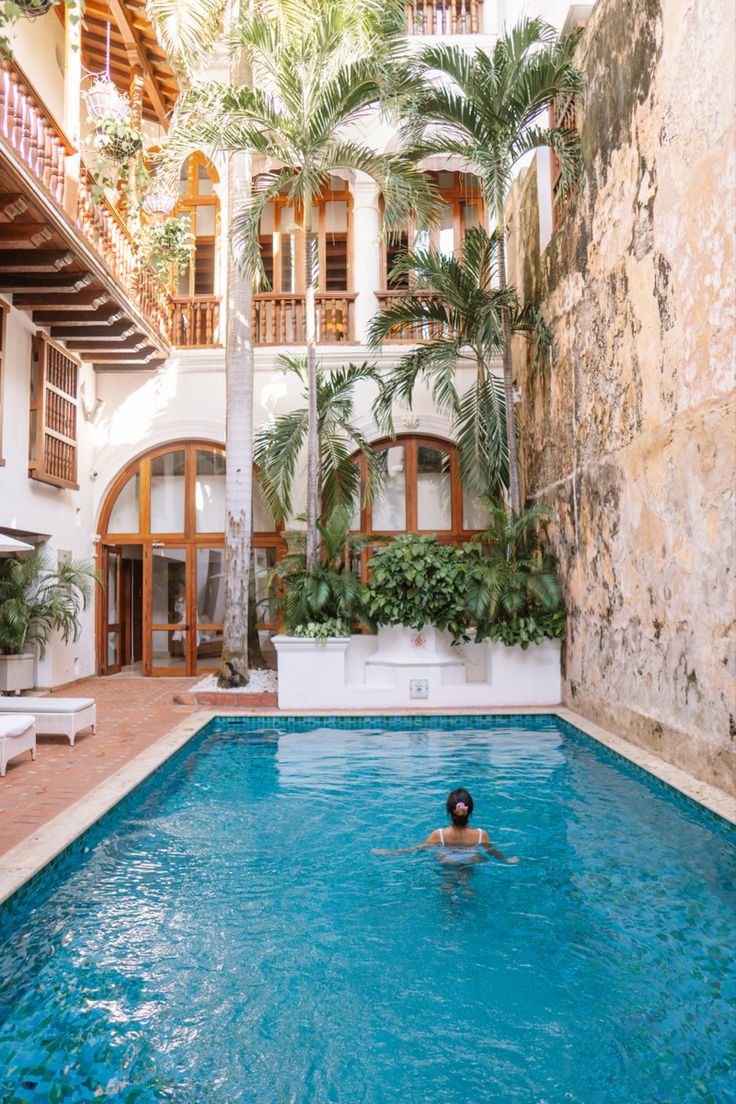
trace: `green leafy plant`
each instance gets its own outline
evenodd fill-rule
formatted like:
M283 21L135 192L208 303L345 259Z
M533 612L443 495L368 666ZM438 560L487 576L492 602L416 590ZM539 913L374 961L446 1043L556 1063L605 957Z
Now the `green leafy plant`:
M426 626L449 630L454 642L466 638L467 618L466 594L467 566L463 551L455 546L441 543L436 536L407 534L397 537L386 547L380 550L371 562L371 579L365 591L364 602L367 616L378 625L391 626L401 625L419 630Z
M269 591L275 595L284 620L286 634L313 635L305 631L306 626L329 625L331 629L338 623L346 632L323 631L322 635L349 635L360 622L365 620L360 576L351 568L351 556L366 544L370 538L350 535L350 511L341 507L332 511L325 523L319 523L323 557L316 567L308 567L305 547L306 535L302 530L286 534L290 552L274 566L268 577Z
M464 548L468 564L467 603L470 616L476 623L476 640L499 640L508 645L518 644L523 648L550 638L564 638L565 617L555 563L543 540L543 524L551 515L542 507L533 507L516 516L497 504L487 502L491 523L487 530Z
M94 138L95 147L102 160L112 165L119 165L136 156L143 149L143 135L140 129L116 118L110 117L99 120L95 125Z
M52 631L59 631L65 643L78 639L81 627L80 616L89 604L95 582L100 583L92 564L79 560L54 566L40 553L24 559L13 556L0 562L0 655L19 655L36 645L43 658Z
M191 232L191 225L189 215L171 216L159 224L142 227L140 237L145 262L151 267L162 285L167 286L170 280L172 269L175 276L185 272L192 261L196 242Z
M305 624L296 625L289 634L298 638L310 638L320 641L324 641L332 637L341 637L350 636L353 630L353 626L337 618L333 618L322 622L311 621Z

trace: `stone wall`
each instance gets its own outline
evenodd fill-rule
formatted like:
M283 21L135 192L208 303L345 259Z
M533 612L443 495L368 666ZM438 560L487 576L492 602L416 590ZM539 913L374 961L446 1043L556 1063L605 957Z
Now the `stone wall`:
M555 340L552 366L542 375L533 374L525 348L515 349L523 464L527 494L555 510L554 538L570 613L565 659L566 703L699 777L734 792L734 569L736 424L734 406L734 24L732 0L599 0L581 39L578 55L587 85L587 101L579 119L586 171L561 223L540 258L537 177L534 165L515 183L510 210L510 274L524 294L541 302Z

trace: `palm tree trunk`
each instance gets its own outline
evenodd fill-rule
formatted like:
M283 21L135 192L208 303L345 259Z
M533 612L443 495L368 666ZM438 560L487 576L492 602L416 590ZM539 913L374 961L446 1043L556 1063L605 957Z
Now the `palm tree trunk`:
M521 512L521 495L519 462L515 422L510 318L508 307L501 307L504 340L503 347L503 370L506 425L508 452L509 484L512 511L517 517ZM507 284L505 246L505 223L503 203L500 199L496 205L498 216L498 263L499 285L502 290L506 290Z
M307 571L315 568L319 562L320 550L319 532L317 527L319 488L319 461L317 389L316 313L312 245L312 217L311 196L306 196L304 202L305 295L305 311L307 358L308 424L307 447L307 527L306 560Z
M250 266L242 264L235 255L233 243L228 243L228 263L227 329L225 350L226 398L225 575L224 639L218 682L219 687L238 687L248 683L248 624L252 505L254 360L252 338L252 284ZM227 194L228 226L232 226L236 206L247 200L251 191L251 167L249 151L236 151L229 157ZM233 84L244 85L250 76L241 50L234 54L230 76ZM239 0L232 0L231 14L236 18L239 12Z

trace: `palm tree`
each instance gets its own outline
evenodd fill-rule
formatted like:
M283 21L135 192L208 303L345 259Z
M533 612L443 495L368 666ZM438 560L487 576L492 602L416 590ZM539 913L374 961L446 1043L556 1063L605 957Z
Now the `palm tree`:
M360 468L352 459L353 452L359 451L367 463L366 497L379 486L384 473L380 458L354 421L355 389L362 382L380 383L379 373L373 365L364 363L328 370L316 366L316 387L317 430L319 463L318 500L319 515L329 515L339 508L352 509L360 493ZM264 426L256 433L254 457L262 493L277 521L285 521L292 513L293 484L298 460L307 438L309 425L308 388L308 372L306 358L297 356L281 356L277 362L283 370L294 374L304 386L305 406L285 413Z
M253 405L254 360L252 337L252 270L236 253L231 240L227 255L227 301L225 355L226 391L226 474L224 540L225 562L225 593L222 655L217 684L223 688L247 685L249 677L249 604L253 601L250 582L252 531ZM245 0L151 0L150 9L170 58L189 78L204 70L225 30L232 34L244 19ZM238 205L251 194L252 185L249 147L228 150L227 197L226 201L228 224L232 225ZM179 104L169 134L168 169L199 146L180 119L186 113ZM230 50L230 83L233 88L248 87L251 79L247 54L242 44L235 42ZM251 639L255 639L251 624Z
M498 278L500 290L506 290L505 200L515 165L528 153L543 146L552 149L560 162L563 193L574 182L580 167L579 137L574 129L545 125L539 120L554 101L582 98L582 76L573 63L575 36L559 38L555 30L539 18L522 20L499 38L490 54L479 48L471 55L458 46L442 44L428 46L418 54L418 65L425 75L424 89L418 98L415 115L407 122L406 137L414 143L414 155L419 158L442 153L454 155L481 178L484 197L496 220L498 242ZM510 417L506 420L511 506L515 513L521 512L521 488L514 420ZM502 305L504 393L507 412L513 409L510 306Z
M308 394L307 487L307 561L312 568L319 560L319 474L315 284L316 267L312 219L313 202L328 189L331 175L342 172L362 173L376 183L383 195L385 226L397 226L409 211L426 220L433 210L433 197L425 177L404 157L376 153L359 137L358 123L401 90L394 77L401 72L398 32L403 28L402 5L392 0L312 0L311 4L257 7L240 24L234 41L248 53L254 86L213 84L193 87L184 97L178 126L196 145L228 151L249 149L276 167L255 180L252 197L246 197L232 229L243 257L265 278L259 250L260 220L268 204L284 192L296 211L299 228L303 235Z
M378 345L398 330L424 340L405 354L385 379L374 408L377 420L389 433L393 433L392 410L397 399L410 406L417 379L429 383L436 406L453 418L455 436L460 449L461 469L465 486L474 497L495 493L508 484L508 451L503 380L493 371L493 360L504 346L503 313L506 309L514 332L527 332L534 327L533 311L519 309L514 289L496 287L498 242L479 227L467 231L461 257L449 257L429 248L402 255L392 272L392 278L407 276L416 284L373 319L369 332L371 344ZM458 389L457 372L463 364L474 369L474 382L464 393Z

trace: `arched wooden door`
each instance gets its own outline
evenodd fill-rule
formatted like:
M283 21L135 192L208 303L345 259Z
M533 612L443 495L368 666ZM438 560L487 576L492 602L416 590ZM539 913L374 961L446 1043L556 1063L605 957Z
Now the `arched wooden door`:
M224 573L225 457L223 447L204 441L185 441L163 445L138 458L121 472L107 496L100 518L100 571L107 584L104 599L98 605L98 671L108 675L126 668L140 668L145 675L194 675L218 669L220 663L224 612ZM280 536L256 488L254 499L254 560L261 624L266 630L275 627L267 603L265 577L279 554Z

